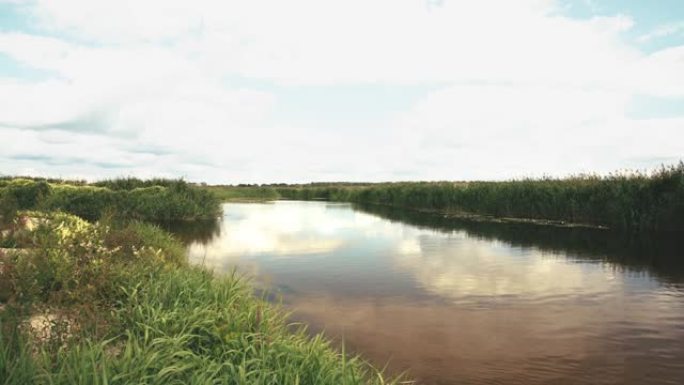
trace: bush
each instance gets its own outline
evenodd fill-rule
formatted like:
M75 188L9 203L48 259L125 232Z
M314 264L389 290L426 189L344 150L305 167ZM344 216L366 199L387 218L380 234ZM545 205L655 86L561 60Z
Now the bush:
M93 183L92 185L99 187L104 187L115 191L126 190L131 190L141 188L158 186L165 187L170 187L178 185L182 185L187 186L188 184L182 180L156 178L145 180L138 179L138 178L129 177L127 178L110 179Z
M164 264L185 265L185 253L183 245L171 236L153 225L135 222L117 227L104 223L91 224L73 215L61 214L51 214L41 219L41 224L31 232L28 243L22 244L23 250L18 250L9 256L0 275L0 281L11 283L13 301L28 302L37 300L50 301L54 303L93 302L108 296L106 292L110 286L112 270L120 264L134 263L143 260Z
M61 211L73 214L82 218L90 220L95 220L99 218L108 210L114 210L117 205L118 198L114 192L108 189L99 187L85 186L57 185L52 189L52 193L41 203L39 208L46 211Z
M31 209L36 207L43 198L50 194L50 185L44 181L35 181L21 178L23 179L15 179L4 182L0 189L1 193L11 195L15 198L18 209Z
M156 250L164 250L160 258L165 262L180 266L186 264L186 252L184 246L173 236L155 225L145 223L137 221L134 221L124 225L115 224L111 229L105 233L103 238L104 246L109 249L117 249L125 255L134 255L136 251L142 250L147 247Z
M0 190L0 225L6 225L11 224L16 215L17 211L19 207L16 197L12 194L5 190Z
M220 214L220 200L209 192L189 185L182 181L157 180L145 181L132 180L112 181L103 184L112 184L116 189L91 185L56 184L51 186L44 181L36 181L25 179L15 179L13 180L2 180L3 185L0 189L0 210L7 210L8 215L11 214L15 200L17 209L39 209L47 211L61 211L71 213L85 219L94 220L107 216L124 219L134 219L155 221L211 219ZM136 185L146 186L124 189ZM151 185L154 183L162 183L163 185Z

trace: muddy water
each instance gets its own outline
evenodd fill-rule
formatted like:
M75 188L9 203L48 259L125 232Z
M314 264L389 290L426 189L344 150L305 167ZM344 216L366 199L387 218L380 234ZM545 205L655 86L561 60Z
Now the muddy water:
M281 201L261 204L225 204L223 220L215 227L181 230L189 244L190 260L221 272L236 268L254 276L255 281L280 297L296 318L344 342L346 347L394 374L407 371L410 377L427 384L684 384L684 248L679 236L652 238L619 235L604 231L520 225L460 222L433 215L336 203Z

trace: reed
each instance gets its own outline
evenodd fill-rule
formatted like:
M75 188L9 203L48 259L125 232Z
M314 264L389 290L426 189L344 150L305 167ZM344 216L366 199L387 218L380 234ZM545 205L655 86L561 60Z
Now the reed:
M282 309L255 296L248 280L236 273L220 277L200 268L188 266L178 255L182 248L178 241L158 228L138 222L117 227L105 222L90 223L68 214L20 213L20 218L29 218L33 225L19 225L27 220L18 220L11 234L17 249L2 259L0 282L11 282L0 317L0 385L48 384L392 384L379 372L357 357L350 357L332 348L330 342L321 335L310 337L303 326L288 325L287 315ZM36 317L45 319L43 327L31 326Z
M500 182L409 182L376 184L368 186L304 186L282 187L277 190L282 197L290 199L324 199L384 205L429 211L478 214L487 216L538 219L577 223L635 231L684 231L684 163L673 166L664 167L652 173L615 172L607 176L585 175L568 178L529 179Z

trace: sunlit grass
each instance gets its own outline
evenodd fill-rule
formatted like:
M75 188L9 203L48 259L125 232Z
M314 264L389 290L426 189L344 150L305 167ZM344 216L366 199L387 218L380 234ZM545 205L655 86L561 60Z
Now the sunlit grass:
M47 384L381 384L386 382L380 373L357 357L349 357L337 350L321 335L310 337L304 328L289 325L283 310L254 296L249 282L235 272L226 276L216 276L198 267L191 267L177 255L181 244L158 228L138 222L117 226L104 223L92 224L67 214L47 214L31 220L39 224L34 228L17 219L10 234L19 250L3 257L0 281L11 283L0 317L0 385ZM36 328L35 319L45 320Z

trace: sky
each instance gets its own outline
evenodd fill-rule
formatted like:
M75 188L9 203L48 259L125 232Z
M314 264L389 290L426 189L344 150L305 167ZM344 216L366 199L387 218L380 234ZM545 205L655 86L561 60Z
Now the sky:
M95 180L120 176L175 177L211 184L331 181L490 180L651 169L684 159L684 0L667 0L227 0L0 0L0 174L46 176Z

